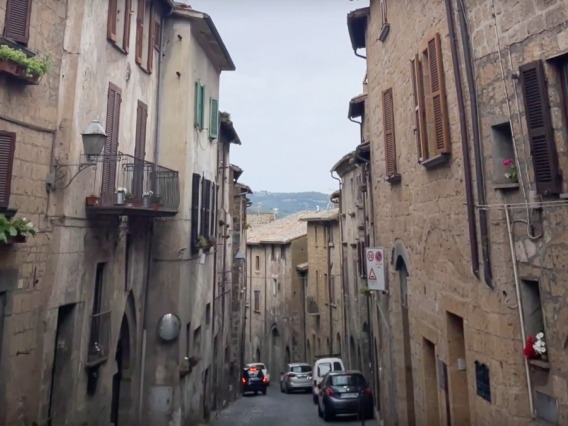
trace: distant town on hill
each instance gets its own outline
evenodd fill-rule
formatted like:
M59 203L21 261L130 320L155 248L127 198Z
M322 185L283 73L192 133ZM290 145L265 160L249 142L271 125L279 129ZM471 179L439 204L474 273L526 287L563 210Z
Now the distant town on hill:
M281 218L300 211L307 210L314 210L318 209L325 210L333 207L328 194L317 192L296 192L284 193L264 191L258 191L248 197L252 203L248 210L250 213L265 212L273 212L276 208L276 219Z

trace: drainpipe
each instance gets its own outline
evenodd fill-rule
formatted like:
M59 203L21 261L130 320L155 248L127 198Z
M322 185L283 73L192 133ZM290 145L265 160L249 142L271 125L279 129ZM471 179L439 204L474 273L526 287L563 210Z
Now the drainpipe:
M366 60L366 56L362 55L357 53L357 49L353 49L355 56L357 56L358 57Z
M514 246L512 227L512 223L510 218L509 207L507 204L505 207L505 213L509 240L509 244L512 262L517 302L518 312L520 323L522 342L526 342L526 337L524 319L522 309L522 305L519 276L517 266L517 261ZM534 407L532 383L529 370L528 358L524 357L525 375L526 373L529 402L531 416L534 416Z
M457 46L457 38L454 25L452 0L445 0L448 26L450 38L451 50L458 105L462 151L464 167L464 179L467 208L468 225L471 259L471 266L473 274L479 279L479 253L476 224L474 199L468 138L466 117L465 106L460 69L459 56Z
M364 131L363 124L363 120L359 121L357 121L353 119L350 117L348 117L349 121L350 121L359 125L360 129L360 142L362 142L364 141L364 137L363 132Z
M469 38L469 32L463 2L459 1L461 6L459 15L462 43L462 47L464 52L465 66L470 102L475 163L477 191L478 193L478 201L480 205L486 205L486 200L483 176L483 157L480 137L478 107L477 97L474 76L474 68ZM482 255L485 282L489 287L493 288L490 253L489 252L489 236L487 210L481 209L479 213ZM446 0L447 3L452 1Z
M249 333L249 357L250 357L249 361L252 361L254 352L252 342L252 321L254 317L253 312L253 306L252 301L253 293L252 284L253 274L252 274L253 250L252 246L247 248L248 252L247 259L249 270L248 278L246 283L249 297L248 317Z

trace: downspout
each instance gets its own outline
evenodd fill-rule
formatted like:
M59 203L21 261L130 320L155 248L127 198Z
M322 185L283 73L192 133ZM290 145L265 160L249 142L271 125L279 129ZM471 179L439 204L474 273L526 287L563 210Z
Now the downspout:
M517 266L517 260L514 245L511 218L510 220L509 206L505 205L505 213L509 240L509 244L512 262L517 302L518 311L520 323L522 342L526 342L526 338L524 318L522 310L522 305L519 276ZM523 357L528 390L530 413L531 411L531 416L534 416L534 411L533 392L532 383L530 375L529 366L527 357Z
M357 53L357 49L353 49L355 56L357 56L358 57L366 60L366 56L362 55Z
M477 235L473 189L471 169L471 162L469 150L467 127L464 96L463 92L458 50L457 49L457 38L454 25L452 0L445 0L449 33L450 37L451 51L458 104L463 161L464 163L464 179L466 198L471 260L472 273L479 279L479 252Z
M486 200L484 183L483 178L483 162L479 126L478 106L474 75L474 69L469 40L469 32L465 15L464 3L460 0L461 6L459 16L462 41L462 46L464 51L465 67L469 90L471 114L476 174L476 180L478 196L478 203L481 205L486 205ZM489 236L487 211L482 209L479 213L482 255L483 259L484 278L486 283L489 287L493 288L491 265L491 261L489 251Z
M221 280L222 284L221 299L221 332L222 346L223 350L219 350L219 354L217 356L224 361L222 366L220 366L224 375L224 366L227 361L224 357L225 355L225 319L226 313L225 308L227 295L230 294L227 290L227 276L226 265L227 243L228 239L225 234L228 227L222 227L223 248L222 259L222 275ZM221 199L222 203L216 202L216 211L219 212L219 207L221 204L221 210L223 214L223 222L227 225L227 210L225 205L226 181L226 171L229 166L227 163L227 152L224 145L218 142L218 146L222 149L222 156L221 191ZM218 218L216 213L212 231L217 235L217 226ZM221 392L221 399L223 398L225 392ZM217 374L217 381L219 378L219 374ZM217 152L219 156L219 148ZM220 391L216 393L219 395Z
M363 128L363 120L359 121L357 121L348 116L349 121L350 121L359 125L360 129L360 141L362 142L364 141L363 134L364 129Z

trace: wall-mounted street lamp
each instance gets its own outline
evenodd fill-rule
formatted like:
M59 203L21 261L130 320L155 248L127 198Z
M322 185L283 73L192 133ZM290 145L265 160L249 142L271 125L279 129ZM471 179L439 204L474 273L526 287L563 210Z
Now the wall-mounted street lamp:
M180 333L181 322L178 316L169 312L161 317L158 323L158 334L160 338L164 341L169 342L177 339Z
M242 250L238 249L237 248L237 253L235 255L234 259L237 260L245 260L246 258L245 254L240 251Z
M96 159L101 153L107 138L105 131L101 124L98 120L93 120L81 134L83 145L83 153L86 158L86 162L82 162L78 164L65 164L57 162L54 166L54 171L49 174L46 180L47 187L52 190L61 189L66 189L72 182L83 170L96 165ZM63 167L78 167L78 171L73 175L65 186L58 188L56 186L56 177L58 170Z

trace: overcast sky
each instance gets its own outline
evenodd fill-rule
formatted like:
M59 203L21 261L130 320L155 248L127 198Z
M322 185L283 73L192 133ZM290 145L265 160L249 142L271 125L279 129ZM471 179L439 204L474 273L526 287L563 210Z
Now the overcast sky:
M240 181L249 185L254 191L267 190L273 192L319 191L329 193L337 188L337 182L331 178L329 172L334 163L345 154L355 148L359 141L359 126L346 118L349 100L361 92L365 69L365 61L355 56L351 50L345 15L351 10L368 5L368 0L189 0L189 4L194 8L211 16L236 65L236 71L221 73L220 110L229 112L244 145L231 147L231 162L245 169Z

